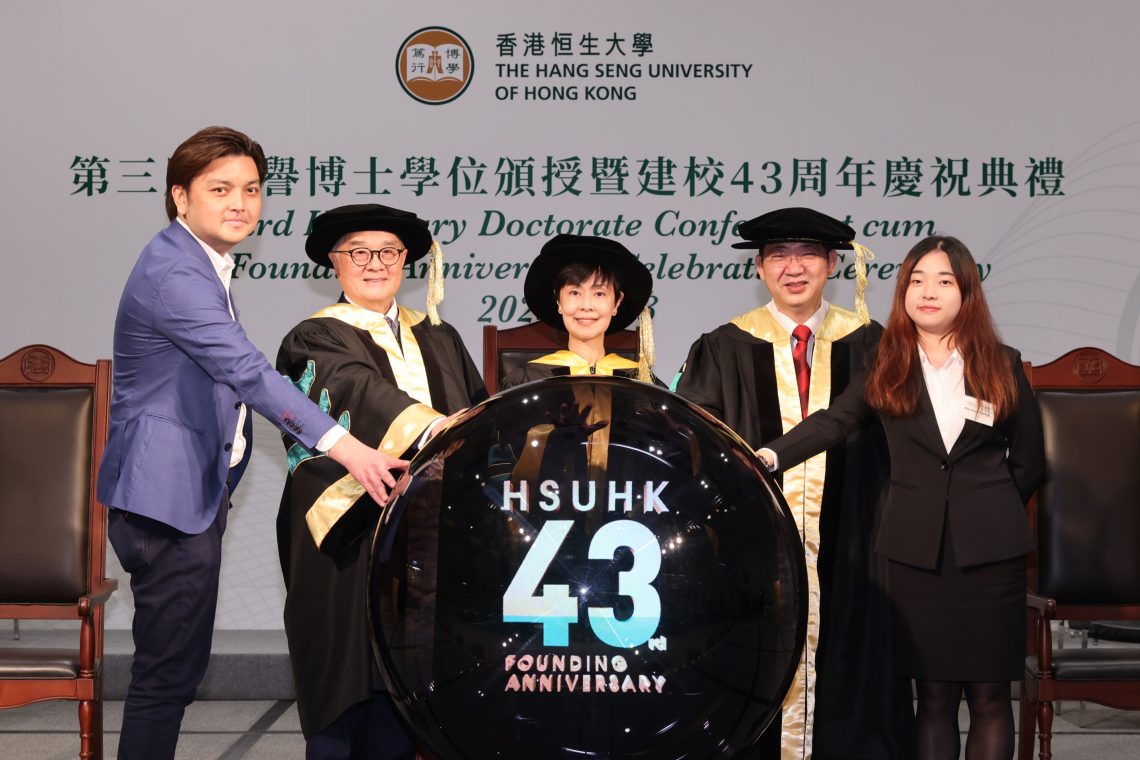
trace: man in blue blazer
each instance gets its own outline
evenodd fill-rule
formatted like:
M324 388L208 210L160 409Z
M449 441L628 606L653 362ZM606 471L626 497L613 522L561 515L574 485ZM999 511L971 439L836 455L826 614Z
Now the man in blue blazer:
M113 393L109 436L98 479L98 498L110 508L108 535L124 569L130 574L135 606L133 629L135 650L118 754L120 760L173 758L182 716L205 672L210 652L218 588L222 537L232 494L248 461L251 426L247 404L316 454L325 453L346 468L382 506L395 482L390 472L407 464L359 442L277 372L247 338L228 292L234 262L229 251L256 229L267 162L261 147L247 136L228 128L212 127L199 131L177 148L167 168L166 211L172 223L145 246L124 288L115 323Z

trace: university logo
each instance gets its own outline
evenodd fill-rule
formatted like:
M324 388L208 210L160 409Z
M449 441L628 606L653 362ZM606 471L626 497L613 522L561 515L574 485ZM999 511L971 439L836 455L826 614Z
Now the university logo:
M55 369L55 361L51 354L41 349L34 348L27 351L21 359L21 373L29 380L35 382L42 382L51 377Z
M1073 375L1083 382L1091 384L1100 382L1107 373L1108 366L1103 358L1090 352L1082 352L1073 357Z
M471 49L464 39L451 30L441 27L425 27L411 34L402 44L396 59L397 76L405 92L418 101L431 105L444 104L456 99L468 88L474 72L474 62Z

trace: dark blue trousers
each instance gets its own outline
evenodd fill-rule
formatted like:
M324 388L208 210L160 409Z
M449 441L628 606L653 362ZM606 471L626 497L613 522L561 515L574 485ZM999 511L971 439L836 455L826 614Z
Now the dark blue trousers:
M123 567L130 575L135 608L132 630L135 649L124 713L118 756L119 760L173 760L182 717L206 671L211 647L218 591L222 537L226 524L229 502L227 492L213 524L204 533L192 536L144 516L111 509L108 520L108 537Z
M306 760L415 760L415 744L400 721L388 693L379 692L370 700L358 703L345 711L337 720L321 731L309 737L306 744Z

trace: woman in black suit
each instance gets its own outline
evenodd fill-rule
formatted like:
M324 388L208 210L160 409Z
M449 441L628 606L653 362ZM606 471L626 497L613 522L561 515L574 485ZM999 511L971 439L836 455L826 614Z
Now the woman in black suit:
M965 756L971 760L1013 758L1014 733L1009 681L1022 677L1025 652L1025 556L1032 544L1023 506L1044 473L1044 454L1039 412L1016 351L1000 343L984 297L976 263L967 248L956 238L934 236L917 243L902 263L888 323L870 367L827 409L814 414L759 453L770 467L789 467L840 442L853 429L878 419L886 432L891 458L891 484L878 529L876 551L889 559L889 590L897 611L900 673L916 680L918 756L924 760L959 757L958 706L964 690L971 718Z

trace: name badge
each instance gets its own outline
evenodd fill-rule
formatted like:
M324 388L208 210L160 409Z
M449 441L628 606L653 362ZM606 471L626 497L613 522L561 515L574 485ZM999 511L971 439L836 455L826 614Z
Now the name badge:
M964 415L966 419L974 421L984 425L992 427L994 422L994 407L992 403L983 400L981 401L973 397L967 395L964 399L963 408Z

